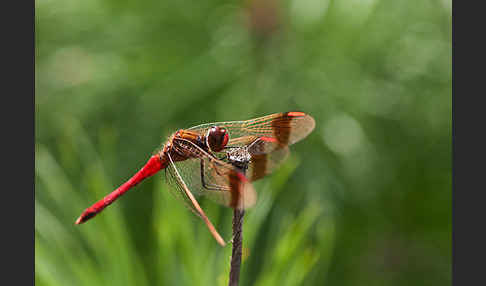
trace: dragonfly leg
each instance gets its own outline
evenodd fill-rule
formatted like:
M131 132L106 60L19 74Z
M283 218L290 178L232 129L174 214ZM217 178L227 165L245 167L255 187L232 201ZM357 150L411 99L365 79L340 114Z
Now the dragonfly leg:
M203 187L208 190L225 191L229 191L229 188L223 186L219 186L214 184L209 184L205 182L204 175L204 161L202 158L200 161L200 172L201 182Z

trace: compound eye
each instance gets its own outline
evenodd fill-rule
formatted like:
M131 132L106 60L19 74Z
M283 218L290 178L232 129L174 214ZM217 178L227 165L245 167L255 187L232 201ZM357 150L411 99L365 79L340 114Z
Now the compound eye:
M214 152L218 152L224 149L224 148L227 144L229 140L229 136L226 129L225 128L221 128L217 126L214 126L209 129L207 136L207 144L210 150Z

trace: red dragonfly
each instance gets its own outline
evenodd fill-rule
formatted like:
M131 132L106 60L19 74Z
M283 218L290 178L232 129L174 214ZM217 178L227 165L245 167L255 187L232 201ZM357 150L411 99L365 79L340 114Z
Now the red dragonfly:
M211 233L218 243L224 247L225 243L198 203L193 194L203 195L223 205L236 209L243 210L255 204L257 196L252 186L251 182L259 179L272 172L288 155L288 146L306 137L314 128L315 122L312 117L302 112L287 112L274 114L250 120L212 123L199 125L188 129L181 129L171 135L163 148L150 158L146 164L129 180L108 195L85 210L77 220L75 224L81 224L92 218L130 189L146 178L155 174L160 170L165 169L165 176L171 190L197 215L202 218Z

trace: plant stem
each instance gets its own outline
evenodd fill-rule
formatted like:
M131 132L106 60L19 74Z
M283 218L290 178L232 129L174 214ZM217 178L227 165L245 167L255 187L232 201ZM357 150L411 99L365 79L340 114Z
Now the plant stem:
M233 222L233 236L232 249L231 264L229 282L228 286L237 286L239 282L239 278L241 262L242 254L242 245L243 235L242 230L243 222L243 218L245 211L243 210L234 209Z
M237 286L239 282L240 271L242 256L243 230L243 219L245 211L235 208L233 214L233 221L232 225L233 229L232 250L230 269L229 286ZM228 156L229 162L237 169L245 175L248 168L249 161L235 160L232 159L232 156ZM238 152L241 156L236 156L236 158L247 158L251 157L246 148L241 148L232 154L236 155Z

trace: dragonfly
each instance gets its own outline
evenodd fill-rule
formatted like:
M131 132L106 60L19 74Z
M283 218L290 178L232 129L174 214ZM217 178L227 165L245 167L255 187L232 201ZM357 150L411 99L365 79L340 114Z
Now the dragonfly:
M315 120L309 115L303 112L294 111L273 114L249 120L209 123L196 126L186 129L181 129L172 134L162 148L153 154L144 166L126 182L84 211L74 224L81 224L94 217L121 196L145 179L155 174L161 170L165 170L165 177L171 191L176 197L180 198L189 209L203 220L211 234L221 246L226 244L197 201L196 196L204 196L220 204L235 209L244 210L256 204L257 195L253 187L252 182L262 178L276 169L289 155L288 146L301 140L311 133L315 126Z

